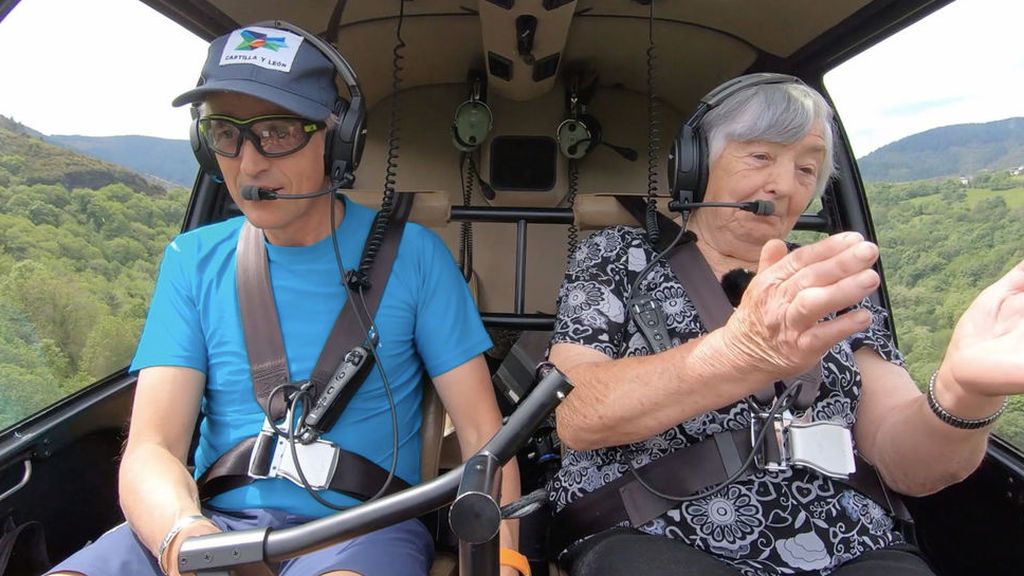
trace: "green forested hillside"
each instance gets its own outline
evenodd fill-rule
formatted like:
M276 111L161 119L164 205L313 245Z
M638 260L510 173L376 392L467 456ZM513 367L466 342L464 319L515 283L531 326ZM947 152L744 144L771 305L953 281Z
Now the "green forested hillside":
M988 178L976 179L971 188L962 187L958 179L891 184L869 184L867 191L882 254L881 258L892 303L899 342L916 382L923 386L939 364L957 318L979 292L1024 258L1024 178L1007 176L1003 172ZM997 431L1024 449L1024 397L1011 398L1011 410L997 423Z
M120 136L98 137L67 135L51 135L47 140L76 150L96 158L124 166L140 173L154 176L178 186L191 186L195 179L198 169L198 163L187 140L176 140L143 136Z
M72 392L124 366L132 353L146 311L158 261L169 238L180 229L189 191L182 189L167 191L126 170L50 145L29 134L0 128L0 429Z

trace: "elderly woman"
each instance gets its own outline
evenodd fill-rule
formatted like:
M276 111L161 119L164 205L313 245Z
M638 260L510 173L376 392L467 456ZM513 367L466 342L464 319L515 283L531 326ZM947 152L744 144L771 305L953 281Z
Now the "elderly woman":
M866 299L880 284L873 267L879 249L856 233L842 233L796 250L782 242L813 198L822 193L833 171L832 112L820 94L797 82L757 85L736 92L701 118L699 127L707 137L710 162L705 201L727 202L771 201L775 215L765 216L730 208L697 208L687 220L700 253L718 279L739 268L756 274L726 324L709 332L666 258L648 267L657 252L640 229L618 227L595 234L574 253L561 292L550 358L577 386L557 412L558 432L566 448L561 470L551 486L561 542L568 546L561 557L574 576L607 575L912 574L932 573L901 532L890 492L865 493L854 483L832 478L804 465L772 470L717 448L726 469L743 469L686 494L674 481L709 463L698 456L667 474L648 473L665 456L700 445L707 448L729 431L747 431L772 405L760 405L750 397L776 382L776 405L791 393L783 383L820 364L820 384L802 418L806 422L834 422L851 431L855 454L873 465L890 490L909 495L927 495L968 476L982 460L990 427L1009 393L1024 391L1024 262L980 295L960 320L928 396L920 393L905 368L885 322L885 312ZM640 293L651 295L664 313L670 348L655 354L629 311L629 301ZM831 439L825 452L851 452L851 442Z

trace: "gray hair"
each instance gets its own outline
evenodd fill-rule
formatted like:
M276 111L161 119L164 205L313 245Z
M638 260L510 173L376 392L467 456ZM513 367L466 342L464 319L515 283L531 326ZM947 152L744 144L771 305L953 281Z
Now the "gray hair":
M797 83L783 84L762 84L742 91L730 97L709 112L701 121L700 126L707 138L709 154L709 163L713 163L721 153L728 141L745 142L758 140L788 144L797 142L809 133L816 124L821 127L826 147L825 161L818 172L815 193L816 198L821 196L835 171L833 120L833 110L818 92L807 86Z

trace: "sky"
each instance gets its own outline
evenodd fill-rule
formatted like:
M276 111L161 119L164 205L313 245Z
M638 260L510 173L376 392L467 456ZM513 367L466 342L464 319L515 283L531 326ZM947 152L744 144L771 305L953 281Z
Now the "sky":
M98 136L137 134L178 139L187 139L188 111L171 107L169 101L195 84L206 54L206 43L137 0L23 0L0 24L6 54L0 60L0 113L46 134L76 134ZM1017 0L960 0L826 74L826 87L837 107L857 158L894 140L935 127L970 122L985 122L1024 115L1024 50L1017 39L1024 25L1024 2ZM129 90L113 96L98 88L127 78L133 79Z

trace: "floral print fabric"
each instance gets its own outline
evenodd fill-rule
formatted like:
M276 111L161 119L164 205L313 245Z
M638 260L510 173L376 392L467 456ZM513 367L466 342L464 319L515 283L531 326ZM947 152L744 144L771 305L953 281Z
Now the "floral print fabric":
M904 542L891 517L876 503L843 484L808 470L795 468L785 472L757 472L707 497L683 503L638 529L646 533L674 538L721 558L746 575L812 573L828 574L841 564L865 552ZM560 292L553 343L572 343L591 347L613 358L648 355L652 352L634 323L627 318L628 291L654 254L641 229L618 227L596 233L578 247L570 260ZM550 496L557 510L637 467L724 430L749 429L751 414L748 403L743 401L698 416L645 441L623 446L587 451L565 449L562 468L550 486ZM861 304L875 315L870 328L833 347L823 358L823 382L811 410L814 421L836 421L852 427L862 386L852 351L868 345L887 360L902 366L903 360L887 327L885 311L866 300ZM663 307L673 347L706 333L694 307L666 261L662 259L641 281L638 290L652 295Z

